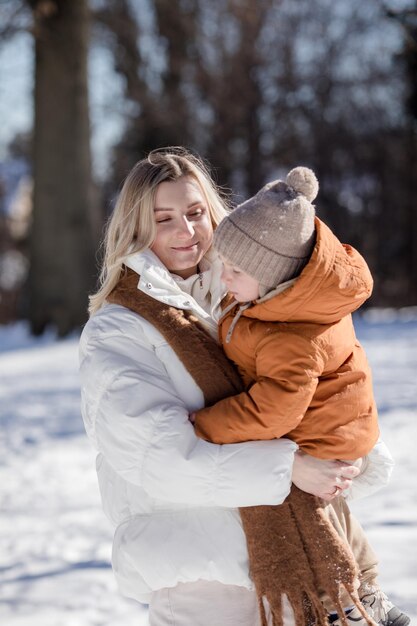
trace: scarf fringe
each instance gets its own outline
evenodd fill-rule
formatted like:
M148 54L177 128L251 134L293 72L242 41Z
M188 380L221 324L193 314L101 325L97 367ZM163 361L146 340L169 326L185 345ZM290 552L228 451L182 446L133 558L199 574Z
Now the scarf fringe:
M263 597L268 602L275 626L283 626L282 605L282 595L286 595L294 612L295 626L315 625L328 626L327 613L321 601L322 594L326 594L337 612L343 625L348 626L341 602L341 592L346 592L369 626L375 626L359 599L356 588L359 573L355 559L348 545L337 533L324 510L325 503L318 498L305 493L294 487L283 505L240 508L241 517L247 540L251 573L257 591L263 626L267 625Z
M287 592L285 594L291 607L294 612L294 626L329 626L328 615L319 599L315 589L305 589L301 597L297 594ZM282 600L282 595L278 595L274 598L270 598L271 604L266 595L258 598L258 603L262 626L287 626L284 622L284 614ZM352 603L357 607L365 621L370 626L377 626L376 622L371 618L362 605L356 591L345 587L346 591L352 599ZM351 622L347 621L345 612L340 602L339 598L330 598L334 603L335 609L343 626L351 626ZM264 602L265 599L268 603L272 618L272 625L268 617Z

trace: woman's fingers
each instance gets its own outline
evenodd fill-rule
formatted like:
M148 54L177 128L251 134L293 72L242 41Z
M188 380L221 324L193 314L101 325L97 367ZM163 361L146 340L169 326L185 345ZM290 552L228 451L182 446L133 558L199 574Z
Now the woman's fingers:
M352 479L360 473L359 468L343 461L321 460L306 454L298 450L295 456L293 471L293 481L296 486L305 491L329 501L351 486Z
M340 478L351 479L355 478L360 472L360 468L355 465L348 464L341 461L336 461L339 465L339 476Z
M334 461L334 469L335 473L332 488L321 496L325 501L330 501L342 493L346 489L351 488L352 480L360 473L360 469L356 466L339 461Z

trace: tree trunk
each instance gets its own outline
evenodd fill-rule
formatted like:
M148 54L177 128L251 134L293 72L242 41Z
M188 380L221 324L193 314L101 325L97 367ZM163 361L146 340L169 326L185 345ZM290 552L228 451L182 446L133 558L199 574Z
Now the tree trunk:
M409 279L408 300L407 304L415 304L417 300L417 219L416 196L417 186L416 182L417 172L417 3L414 3L413 16L413 20L408 27L408 37L405 46L406 75L408 80L408 97L407 101L408 123L408 147L409 157L408 161L409 173L408 220L408 267Z
M88 30L89 14L87 0L31 0L35 21L35 121L34 144L34 210L31 237L31 263L29 283L30 322L34 333L41 334L47 325L55 326L61 336L84 323L87 317L87 297L95 282L95 266L94 253L96 240L93 215L95 207L91 170L87 74Z

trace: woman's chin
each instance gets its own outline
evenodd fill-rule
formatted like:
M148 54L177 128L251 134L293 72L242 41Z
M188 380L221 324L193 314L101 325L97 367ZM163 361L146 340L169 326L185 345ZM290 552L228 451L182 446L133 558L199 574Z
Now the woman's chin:
M181 269L185 270L197 266L201 260L203 256L203 254L201 250L197 248L193 249L181 251L176 252L172 260L172 266L176 266L177 269Z
M182 276L183 278L187 278L192 275L197 273L198 264L201 259L202 255L189 255L188 258L179 259L175 259L175 262L171 263L170 266L169 271L175 274Z

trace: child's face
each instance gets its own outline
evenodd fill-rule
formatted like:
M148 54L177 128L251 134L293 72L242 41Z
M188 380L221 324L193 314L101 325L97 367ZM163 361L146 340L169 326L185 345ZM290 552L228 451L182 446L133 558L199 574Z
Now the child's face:
M228 290L238 302L249 302L258 299L260 296L260 289L259 282L239 268L229 263L225 258L220 255L223 266L221 274L221 278Z

